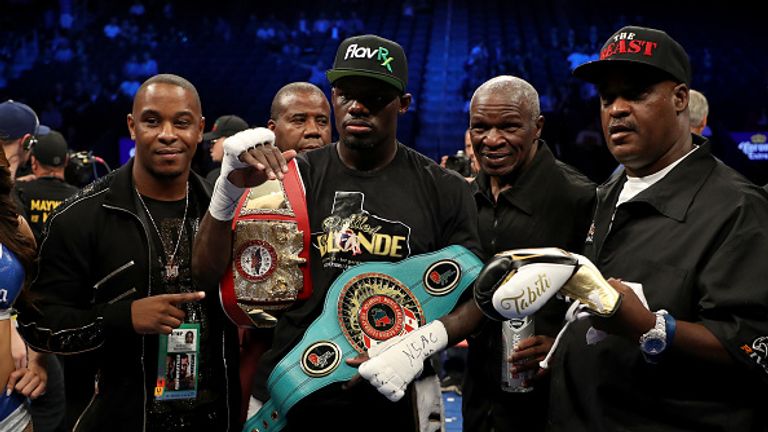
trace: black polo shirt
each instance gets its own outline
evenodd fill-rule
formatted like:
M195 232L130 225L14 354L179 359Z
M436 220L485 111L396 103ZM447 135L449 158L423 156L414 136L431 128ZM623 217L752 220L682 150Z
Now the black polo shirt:
M498 202L494 202L488 176L481 172L474 183L474 196L478 208L480 237L484 252L489 257L503 250L533 247L557 247L576 252L581 252L591 219L595 193L595 185L571 167L557 160L544 142L540 141L536 154L529 167L518 176L513 186L499 194ZM500 390L502 361L500 322L486 321L481 331L469 340L469 347L463 397L464 430L479 431L492 430L513 430L525 426L526 430L543 430L546 415L547 385L545 381L537 382L532 393L514 395ZM535 316L536 333L554 337L561 327L566 307L562 301L555 300L544 306Z
M655 365L647 363L641 355L638 342L612 335L591 347L584 342L589 320L574 323L564 335L556 354L553 367L549 431L702 431L707 430L766 431L765 419L758 412L767 408L768 349L768 200L760 189L712 156L707 144L694 138L701 146L682 161L662 179L615 209L615 204L627 177L621 172L600 187L593 234L587 241L585 252L606 276L641 283L651 310L667 309L676 319L702 324L716 336L733 358L735 366L721 366L700 361L671 350Z

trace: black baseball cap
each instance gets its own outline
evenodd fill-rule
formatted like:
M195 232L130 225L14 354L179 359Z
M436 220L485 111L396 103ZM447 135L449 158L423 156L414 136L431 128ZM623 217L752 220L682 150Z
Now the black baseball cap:
M203 135L203 140L215 140L222 137L228 137L249 128L249 126L247 122L241 118L235 115L225 115L218 118L215 122L211 131Z
M370 34L350 37L344 40L338 48L332 69L327 71L326 75L331 84L341 78L349 76L362 76L381 80L395 87L401 92L405 92L408 80L408 70L407 59L403 49L398 43L378 36Z
M573 74L578 78L594 83L599 81L608 67L619 63L643 65L665 73L674 81L684 83L690 86L692 75L690 63L688 55L682 46L665 32L656 29L634 26L626 26L614 33L605 43L600 52L600 59L583 64L574 69Z
M41 164L54 167L58 167L64 165L67 157L67 142L61 133L52 129L48 134L38 136L38 139L32 148L32 154Z

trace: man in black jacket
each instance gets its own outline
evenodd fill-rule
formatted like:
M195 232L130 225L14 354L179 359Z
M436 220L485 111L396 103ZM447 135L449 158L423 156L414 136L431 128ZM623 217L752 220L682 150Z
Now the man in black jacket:
M707 141L689 131L690 62L684 48L663 31L632 26L619 29L605 42L599 59L574 69L575 76L597 84L603 130L608 149L624 168L598 189L596 211L584 251L605 276L622 279L608 281L621 295L620 305L613 316L575 322L563 335L553 364L549 431L606 431L629 430L677 431L704 430L765 431L766 383L768 379L768 273L764 258L768 255L768 200L759 188L712 156ZM602 340L589 330L591 325L607 334Z
M239 430L236 330L223 317L215 293L199 292L193 284L190 269L192 241L209 201L210 191L201 177L190 173L191 158L202 138L204 124L199 97L193 84L176 75L158 75L146 80L135 96L132 113L127 118L129 131L136 144L136 157L125 166L85 188L54 212L40 251L39 274L32 287L39 311L21 311L21 332L36 350L66 354L97 350L99 372L95 396L77 423L76 431L122 431ZM168 364L177 363L185 356L196 378L190 390L176 383L165 382ZM183 344L187 331L197 333L197 344ZM72 383L87 387L91 383Z
M498 76L484 83L475 91L470 104L470 138L481 170L473 183L475 201L478 208L480 237L484 253L489 257L504 250L538 247L556 247L580 253L588 230L595 194L595 185L574 169L556 159L541 137L545 118L540 113L538 93L528 82L513 76ZM462 403L464 429L474 431L510 430L520 428L530 432L543 430L546 422L549 382L544 370L539 369L538 362L544 358L561 326L566 308L564 300L552 299L535 314L534 335L521 341L515 354L515 365L508 362L510 353L502 350L502 323L486 319L468 341L469 345ZM512 367L520 374L536 373L540 376L523 391L502 390L501 369Z

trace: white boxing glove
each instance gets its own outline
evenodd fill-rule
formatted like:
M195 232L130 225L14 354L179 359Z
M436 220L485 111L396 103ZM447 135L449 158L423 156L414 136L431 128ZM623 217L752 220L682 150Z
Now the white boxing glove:
M551 263L535 263L521 267L511 278L504 281L492 296L492 303L496 311L507 319L518 319L532 315L551 299L573 274L574 266L569 264Z
M404 396L406 388L423 371L423 362L433 354L446 348L448 341L448 334L442 321L436 320L412 332L392 338L368 350L369 360L361 364L359 368L360 375L391 401L396 402Z
M532 315L551 299L573 274L578 268L577 258L565 251L555 248L536 248L532 249L520 249L501 252L495 255L484 267L474 284L474 294L477 305L488 317L499 321L522 318Z
M220 174L215 184L209 208L210 215L220 221L227 221L232 219L238 202L245 189L232 184L228 179L228 175L235 169L245 168L249 165L239 160L239 156L246 151L258 145L273 145L276 137L270 129L260 127L242 131L225 139L224 144L224 152Z

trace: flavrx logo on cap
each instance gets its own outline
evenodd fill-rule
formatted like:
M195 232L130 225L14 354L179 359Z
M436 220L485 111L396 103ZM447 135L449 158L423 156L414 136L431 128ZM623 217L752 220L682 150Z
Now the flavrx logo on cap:
M390 64L395 58L389 55L389 51L384 47L378 47L372 50L370 47L363 47L356 44L352 44L347 47L344 59L347 60L350 58L356 58L371 59L375 56L377 61L382 61L381 66L386 68L391 74L393 72L392 67Z
M404 92L408 81L408 73L407 60L402 47L396 42L374 35L363 35L351 37L343 41L338 48L333 66L326 74L331 84L341 78L349 76L361 76L381 80L397 88L400 92Z
M626 26L613 34L604 44L600 52L599 60L586 63L576 68L572 73L577 77L592 82L597 82L602 76L608 66L622 63L652 68L665 73L672 79L690 85L692 73L688 55L682 46L665 32L657 29L633 26Z

